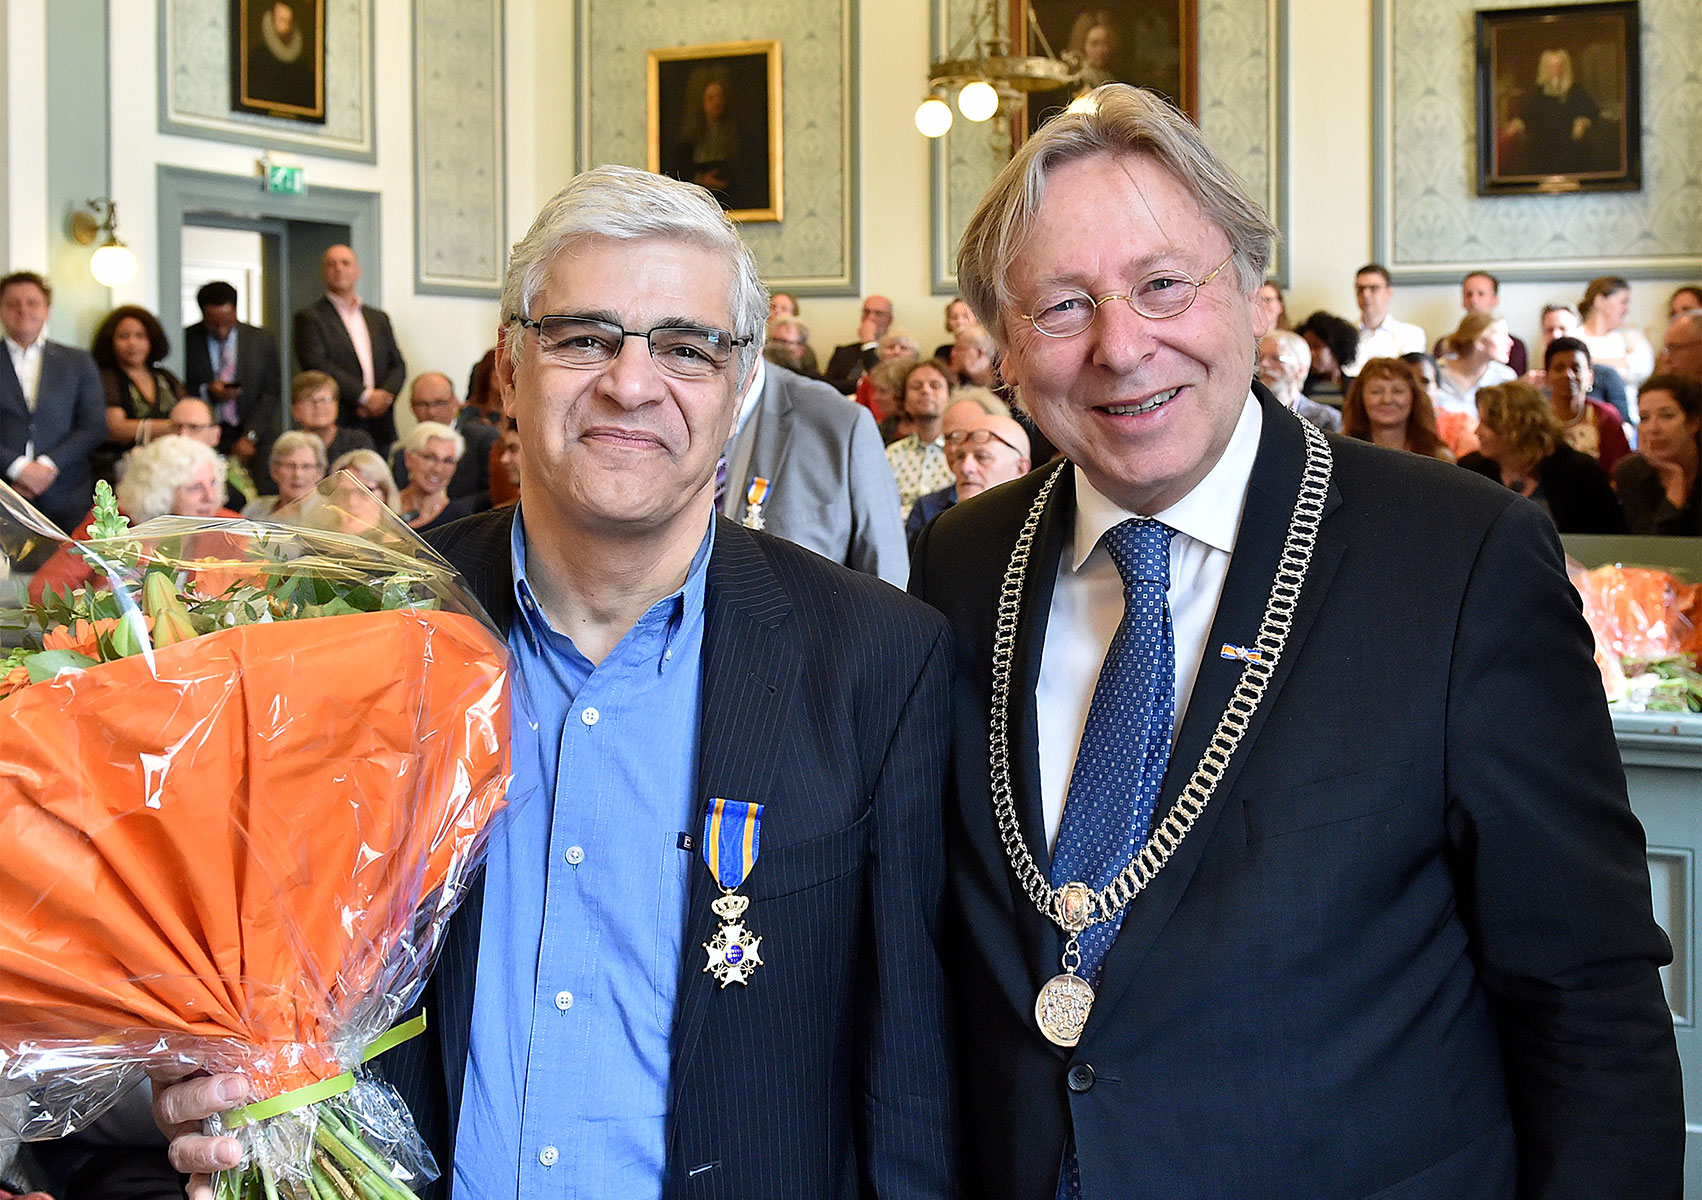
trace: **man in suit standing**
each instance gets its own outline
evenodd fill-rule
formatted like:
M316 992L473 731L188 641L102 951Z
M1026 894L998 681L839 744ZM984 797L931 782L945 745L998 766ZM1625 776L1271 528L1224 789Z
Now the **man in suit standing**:
M338 381L341 425L367 432L383 454L394 441L396 434L392 405L406 377L406 364L398 347L389 319L383 311L362 303L355 291L361 275L358 259L350 247L336 244L325 251L321 266L328 294L294 315L294 348L301 370L321 370Z
M211 281L198 290L196 298L203 319L184 329L185 386L211 406L221 430L217 447L222 454L235 457L246 466L260 491L268 494L275 490L263 460L256 457L258 447L270 445L282 430L281 360L276 342L265 329L237 321L237 291L228 281Z
M953 1132L937 917L945 872L940 798L947 758L950 637L938 615L884 584L714 514L716 467L759 353L767 299L752 259L712 197L699 187L619 166L583 173L549 203L509 258L497 381L523 442L521 504L462 520L433 537L502 627L529 700L514 722L512 808L452 925L424 997L433 1030L380 1059L459 1196L941 1198L952 1194ZM175 1126L221 1106L226 1075L165 1088L158 1103L180 1169L204 1170L236 1143ZM731 859L714 875L706 860L709 834L751 828L749 877Z
M759 358L754 378L747 388L727 453L727 478L720 509L725 516L809 548L830 559L903 588L909 564L896 490L879 431L867 409L849 402L825 384Z
M989 1200L1277 1198L1472 1200L1679 1196L1685 1126L1671 1019L1658 972L1671 950L1652 917L1643 833L1631 811L1591 646L1551 523L1539 507L1430 460L1324 436L1250 382L1263 318L1255 304L1275 230L1190 123L1152 93L1109 84L1028 141L997 180L965 231L958 276L1033 416L1069 460L949 509L919 538L910 587L954 621L959 662L947 936L964 1118L961 1187Z
M0 377L0 467L10 485L63 530L75 529L91 507L93 482L89 454L106 439L105 405L97 367L87 351L45 340L44 332L51 304L51 288L42 276L25 270L0 278L0 326L4 329L8 368Z
M823 377L840 392L848 395L854 392L861 377L880 360L876 352L879 340L892 324L894 310L889 298L876 294L865 298L862 308L857 342L835 347Z

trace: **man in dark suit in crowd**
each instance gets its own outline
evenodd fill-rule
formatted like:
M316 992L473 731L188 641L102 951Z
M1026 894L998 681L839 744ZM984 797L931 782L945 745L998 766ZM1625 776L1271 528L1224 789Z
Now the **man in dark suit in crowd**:
M433 1029L380 1059L460 1197L579 1195L606 1197L944 1197L952 1194L953 1129L937 919L944 873L942 794L949 732L949 635L938 615L884 584L714 514L716 467L759 353L767 300L753 261L711 196L700 188L622 166L583 173L550 202L511 255L503 300L498 385L523 442L521 504L455 522L433 537L502 627L530 701L514 721L512 809L448 934L424 998ZM158 1105L165 1123L199 1120L229 1076L166 1088ZM748 878L732 853L712 877L704 834L715 813L723 836L756 820ZM203 1170L236 1144L183 1126L172 1151L180 1168Z
M51 304L51 288L42 276L25 270L0 278L0 321L7 350L6 369L0 376L0 469L11 486L62 529L71 530L81 522L91 506L93 481L89 453L106 439L105 405L97 367L86 351L46 340L44 332Z
M895 484L873 416L862 406L850 404L823 382L811 380L772 362L761 361L744 397L727 456L728 470L721 511L730 518L809 548L829 559L903 587L908 574L908 557Z
M203 319L184 330L185 386L211 406L220 427L219 451L244 463L262 494L275 491L264 462L256 457L257 448L272 443L283 428L281 362L277 343L266 330L237 320L237 291L228 281L212 281L200 288L196 298Z
M386 452L396 437L392 405L406 377L406 365L385 312L362 303L355 290L361 275L358 259L349 246L335 244L322 256L322 273L328 294L294 315L294 341L296 357L302 370L319 370L334 377L339 387L340 425L368 432L381 452Z
M416 376L409 390L409 406L417 422L434 422L453 427L464 438L464 451L446 489L451 501L490 492L490 463L493 449L500 436L497 426L486 423L476 411L464 405L456 395L452 381L442 373L429 372ZM407 487L408 475L404 454L399 444L390 451L390 466L398 487Z
M1290 1200L1509 1200L1680 1195L1685 1123L1673 1029L1658 970L1671 952L1652 916L1643 831L1631 811L1592 649L1552 526L1540 507L1440 463L1323 435L1250 382L1262 318L1255 305L1275 230L1187 120L1154 94L1115 84L1094 90L1088 111L1054 117L1003 171L966 229L957 275L1034 417L1069 460L947 510L919 538L910 586L954 621L959 665L947 935L964 1123L961 1187L988 1200Z
M893 322L893 307L889 298L879 295L871 295L863 302L857 342L838 346L831 355L823 377L844 395L854 393L860 378L878 362L877 343Z

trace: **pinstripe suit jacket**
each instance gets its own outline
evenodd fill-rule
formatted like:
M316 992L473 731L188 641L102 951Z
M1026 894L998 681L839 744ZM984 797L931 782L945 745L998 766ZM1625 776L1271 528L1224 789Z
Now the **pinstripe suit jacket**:
M762 935L764 964L746 987L719 988L704 972L701 949L717 925L708 905L717 894L706 867L693 874L674 1022L665 1196L673 1198L932 1197L950 1195L954 1116L946 1061L944 992L937 933L944 869L942 797L949 738L950 636L939 616L887 586L784 542L721 519L708 569L697 793L765 803L761 858L742 892L752 899L747 924ZM451 922L442 955L424 996L434 1030L380 1059L383 1074L399 1089L449 1179L465 1068L482 914L482 878ZM513 616L509 507L451 524L432 537L505 630ZM427 1197L450 1192L444 1180Z

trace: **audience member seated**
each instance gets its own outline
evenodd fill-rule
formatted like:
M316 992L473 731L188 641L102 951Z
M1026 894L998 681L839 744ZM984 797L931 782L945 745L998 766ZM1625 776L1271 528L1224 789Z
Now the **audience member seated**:
M936 347L933 357L949 360L959 332L970 326L979 324L967 302L960 297L954 297L945 307L945 328L952 338Z
M890 330L879 339L876 349L877 364L900 361L913 362L919 360L919 351L915 339L902 330ZM853 395L858 403L873 410L870 395L872 386L867 373L859 380Z
M451 500L480 495L488 496L491 490L491 465L499 440L498 428L479 419L456 397L451 380L441 372L425 372L415 378L409 392L409 406L417 423L432 422L446 425L462 435L466 446L446 491ZM405 488L410 480L404 453L399 446L388 455L393 477L400 488Z
M1618 373L1628 390L1634 391L1653 370L1653 349L1641 331L1624 323L1630 304L1630 286L1625 279L1615 276L1602 276L1589 282L1579 308L1583 326L1578 336L1589 347L1592 361L1598 365L1610 367Z
M1596 459L1610 477L1619 461L1631 452L1619 415L1609 406L1588 396L1593 381L1590 353L1582 339L1562 338L1549 343L1545 350L1544 375L1551 401L1563 427L1563 437L1571 447Z
M259 450L277 436L282 418L280 353L275 339L264 329L237 321L237 290L227 281L212 281L201 288L195 297L202 319L184 330L185 388L209 403L221 428L218 450L242 463L263 490L271 487Z
M796 297L786 291L774 291L770 296L769 317L788 316L797 317L800 311Z
M836 347L824 372L824 378L844 394L853 394L861 377L880 360L876 355L877 342L892 324L893 308L890 299L879 295L870 295L863 302L857 342Z
M1702 310L1688 310L1671 319L1664 334L1661 367L1662 373L1677 374L1702 384Z
M1478 394L1480 450L1460 460L1460 465L1501 483L1545 508L1560 533L1623 533L1626 526L1607 475L1594 459L1571 448L1563 439L1561 422L1548 399L1527 383L1516 381L1480 389Z
M512 419L506 418L501 429L499 456L500 473L506 485L500 492L493 486L492 504L494 508L517 502L520 491L522 446L516 425ZM493 473L493 485L497 479Z
M222 507L224 466L223 457L204 443L169 433L131 451L125 459L115 491L118 508L134 526L164 515L235 518L240 514ZM60 547L36 573L28 589L32 602L39 602L47 586L72 590L89 582L95 571L67 544ZM92 507L70 535L74 541L87 541L94 517ZM185 557L196 557L194 546L184 548Z
M1702 310L1702 285L1684 285L1675 290L1669 299L1668 312L1669 319L1687 311Z
M904 377L902 392L904 414L910 422L911 433L887 446L886 453L898 489L902 515L907 518L912 507L920 496L949 486L955 481L945 457L942 420L949 401L951 379L949 366L936 358L913 363Z
M1311 353L1311 367L1301 391L1307 396L1319 400L1344 396L1351 378L1343 369L1344 364L1352 363L1358 351L1359 337L1356 328L1344 319L1323 311L1317 311L1294 330L1304 338Z
M84 350L45 340L43 334L51 305L51 291L46 279L32 272L15 272L0 279L0 324L4 329L9 371L0 373L0 469L15 490L62 530L75 525L92 503L91 453L107 438L101 381L93 358Z
M815 354L809 343L809 331L806 324L797 316L779 315L769 318L763 354L769 361L810 378L820 378Z
M191 396L178 401L169 413L170 433L190 438L216 450L222 435L220 423L215 420L211 406L204 400ZM224 507L237 511L258 498L258 490L243 464L233 456L224 456Z
M1496 315L1499 305L1499 280L1487 272L1477 271L1464 276L1461 285L1462 308L1467 315L1476 312ZM1524 375L1529 368L1528 348L1518 336L1509 333L1507 357L1503 360L1513 371L1516 376ZM1445 337L1437 340L1433 349L1436 356L1444 353Z
M403 458L409 482L401 488L396 510L404 522L417 531L424 532L467 515L487 510L491 505L488 491L452 499L446 490L468 446L463 436L450 426L434 421L418 423L402 440Z
M1443 339L1444 354L1439 361L1437 406L1440 410L1468 414L1475 413L1475 395L1480 388L1512 381L1516 376L1504 360L1509 337L1505 320L1491 314L1475 312L1466 315L1454 332Z
M1419 351L1402 355L1400 360L1413 367L1430 401L1438 434L1455 460L1479 448L1475 434L1476 414L1447 412L1437 408L1439 368L1435 358L1429 352Z
M993 486L1018 478L1031 469L1029 441L1025 430L1012 418L981 411L978 405L967 410L967 417L960 428L947 428L944 437L947 460L955 481L953 485L920 497L906 518L906 537L912 548L926 523L959 502L968 499ZM960 401L948 408L946 425L965 402Z
M1589 395L1613 408L1624 422L1631 421L1630 404L1623 381L1613 368L1592 362L1592 375L1594 382ZM1582 330L1582 323L1575 307L1565 304L1547 304L1542 311L1543 349L1545 354L1548 345L1560 337L1578 338ZM1522 378L1540 391L1548 387L1544 371L1533 366Z
M960 385L970 385L999 391L1000 383L995 366L995 343L990 334L978 323L972 322L959 328L948 351L948 361Z
M1637 398L1640 412L1638 451L1621 460L1612 475L1630 534L1702 537L1702 504L1699 500L1699 460L1702 456L1702 382L1676 374L1657 373L1645 380Z
M362 448L349 451L332 459L329 475L334 476L341 472L346 472L355 478L389 510L396 515L400 513L400 492L385 460L372 449Z
M344 428L338 425L338 395L336 381L323 372L305 371L294 376L291 385L291 415L296 426L319 437L326 447L327 457L335 462L352 450L376 450L372 437L364 431Z
M1394 318L1389 311L1394 292L1389 272L1380 264L1372 263L1360 268L1355 277L1355 294L1361 317L1356 330L1357 344L1354 358L1342 360L1344 373L1350 376L1358 373L1364 363L1375 357L1398 357L1405 353L1426 349L1427 340L1424 330L1418 326Z
M323 254L320 267L327 294L294 315L294 353L303 370L321 370L335 379L339 398L339 424L366 432L376 446L387 450L396 435L392 405L406 377L406 367L388 317L382 310L363 304L355 290L362 274L357 256L348 245L334 245Z
M1269 323L1269 329L1273 331L1291 331L1291 324L1286 309L1286 303L1283 289L1272 280L1267 280L1262 284L1257 297L1257 304Z
M1337 409L1306 397L1302 392L1302 385L1310 370L1311 356L1306 339L1291 331L1274 330L1263 335L1259 341L1258 377L1272 392L1276 399L1298 415L1326 431L1340 432L1342 415Z
M1435 413L1420 376L1412 365L1398 358L1372 358L1350 384L1342 412L1342 432L1345 436L1450 462L1453 457L1438 432Z
M278 489L276 494L260 497L243 508L242 516L253 519L266 519L280 506L294 503L310 493L326 475L328 467L325 445L316 435L302 430L290 430L279 436L272 446L269 464L269 472Z
M504 418L495 371L496 347L486 352L474 366L469 375L466 406L457 425L464 429L465 424L476 420L495 426L499 425Z
M908 428L898 433L892 432L902 419L902 399L904 379L917 360L905 359L879 363L866 375L867 387L859 385L858 398L871 412L880 428L884 442L888 444L909 432Z
M128 304L112 310L100 324L91 343L91 353L99 369L106 407L106 441L93 453L92 464L96 477L113 482L115 464L130 448L170 432L169 414L174 404L185 394L182 383L169 370L159 365L169 352L170 343L158 319L144 308Z

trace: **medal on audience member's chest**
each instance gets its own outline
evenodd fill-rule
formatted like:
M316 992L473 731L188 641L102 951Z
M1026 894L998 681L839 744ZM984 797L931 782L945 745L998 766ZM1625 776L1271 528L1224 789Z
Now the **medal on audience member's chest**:
M770 481L760 476L753 476L746 494L746 507L742 522L744 527L756 530L764 530L765 524L762 509L770 488Z
M764 964L760 956L761 937L745 927L741 919L750 901L736 892L752 871L759 853L762 805L714 797L705 810L702 855L722 893L710 906L722 923L712 941L701 943L708 957L703 972L712 974L723 989L732 983L746 984L756 968Z

